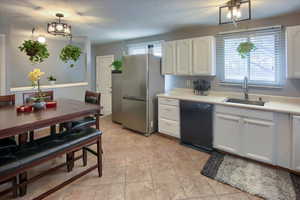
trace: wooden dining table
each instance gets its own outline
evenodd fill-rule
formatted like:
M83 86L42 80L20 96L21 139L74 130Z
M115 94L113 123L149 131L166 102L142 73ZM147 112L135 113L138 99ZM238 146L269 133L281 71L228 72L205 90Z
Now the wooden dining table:
M56 124L67 122L79 118L92 115L96 115L96 128L99 129L99 123L100 107L99 105L89 104L81 101L70 99L56 99L57 104L55 108L49 108L45 109L26 113L18 112L15 106L4 107L0 109L0 139L9 137L14 136L24 137L26 139L20 139L19 137L19 142L24 143L27 139L27 132L46 127L56 127ZM27 174L20 174L20 180L28 178L22 176L27 176ZM22 188L20 188L20 192L22 193ZM23 192L27 190L24 188Z

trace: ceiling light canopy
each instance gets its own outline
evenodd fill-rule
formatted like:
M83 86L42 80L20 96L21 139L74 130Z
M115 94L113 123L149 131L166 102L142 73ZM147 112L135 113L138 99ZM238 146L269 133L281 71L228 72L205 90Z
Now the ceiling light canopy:
M58 21L56 22L54 22L48 23L47 29L48 33L54 35L71 36L71 25L69 25L66 23L62 23L60 19L64 17L64 15L60 13L58 13L57 12L56 17L58 17Z
M236 22L244 21L247 20L251 20L251 4L250 0L231 0L227 2L226 5L219 7L219 24L225 24L232 23L236 24Z

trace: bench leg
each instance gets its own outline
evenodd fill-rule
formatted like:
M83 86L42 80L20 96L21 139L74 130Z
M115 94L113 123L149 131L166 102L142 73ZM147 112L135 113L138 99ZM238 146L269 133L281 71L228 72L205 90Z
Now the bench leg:
M30 131L29 134L30 138L29 136L29 140L30 142L34 141L34 131Z
M102 175L102 153L101 136L99 136L99 138L97 142L97 162L98 172L98 176L101 177Z
M66 156L67 162L67 171L70 172L73 170L74 166L74 157L75 153L73 152L69 153L67 153L67 158Z
M56 133L56 125L52 125L51 127L50 125L50 133L51 135L55 135Z
M82 157L83 161L83 166L87 166L87 152L84 148L82 151L83 159Z
M18 192L17 181L17 177L14 177L12 180L13 195L13 198L17 198L18 196Z
M28 133L26 132L27 133L23 133L18 136L18 141L19 145L21 145L27 143L28 137Z
M27 172L24 172L20 174L19 177L19 183L21 184L27 181ZM21 185L19 189L20 193L20 196L22 196L26 195L27 191L27 186L26 184L22 186Z

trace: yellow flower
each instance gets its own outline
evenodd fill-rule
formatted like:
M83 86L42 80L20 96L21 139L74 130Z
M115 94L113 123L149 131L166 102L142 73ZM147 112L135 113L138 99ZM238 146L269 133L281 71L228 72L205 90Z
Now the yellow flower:
M41 77L41 76L45 74L44 72L41 72L41 70L37 68L35 69L31 72L29 72L28 76L30 81L34 82L38 81Z

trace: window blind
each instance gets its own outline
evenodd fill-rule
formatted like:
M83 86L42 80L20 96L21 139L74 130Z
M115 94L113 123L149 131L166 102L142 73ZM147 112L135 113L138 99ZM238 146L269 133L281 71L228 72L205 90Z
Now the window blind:
M153 45L153 54L156 56L162 56L162 48L161 41L156 41L154 42L141 43L135 44L131 44L127 46L128 50L128 54L131 55L144 54L148 53L148 45Z
M281 27L273 27L264 29L243 32L227 33L217 35L216 43L217 49L217 69L219 69L219 75L222 82L240 83L246 75L248 78L250 84L267 85L282 85L285 73L283 61L284 49L283 31L282 31ZM256 49L249 54L246 58L242 59L237 50L238 47L241 42L247 42L251 42L255 45Z

